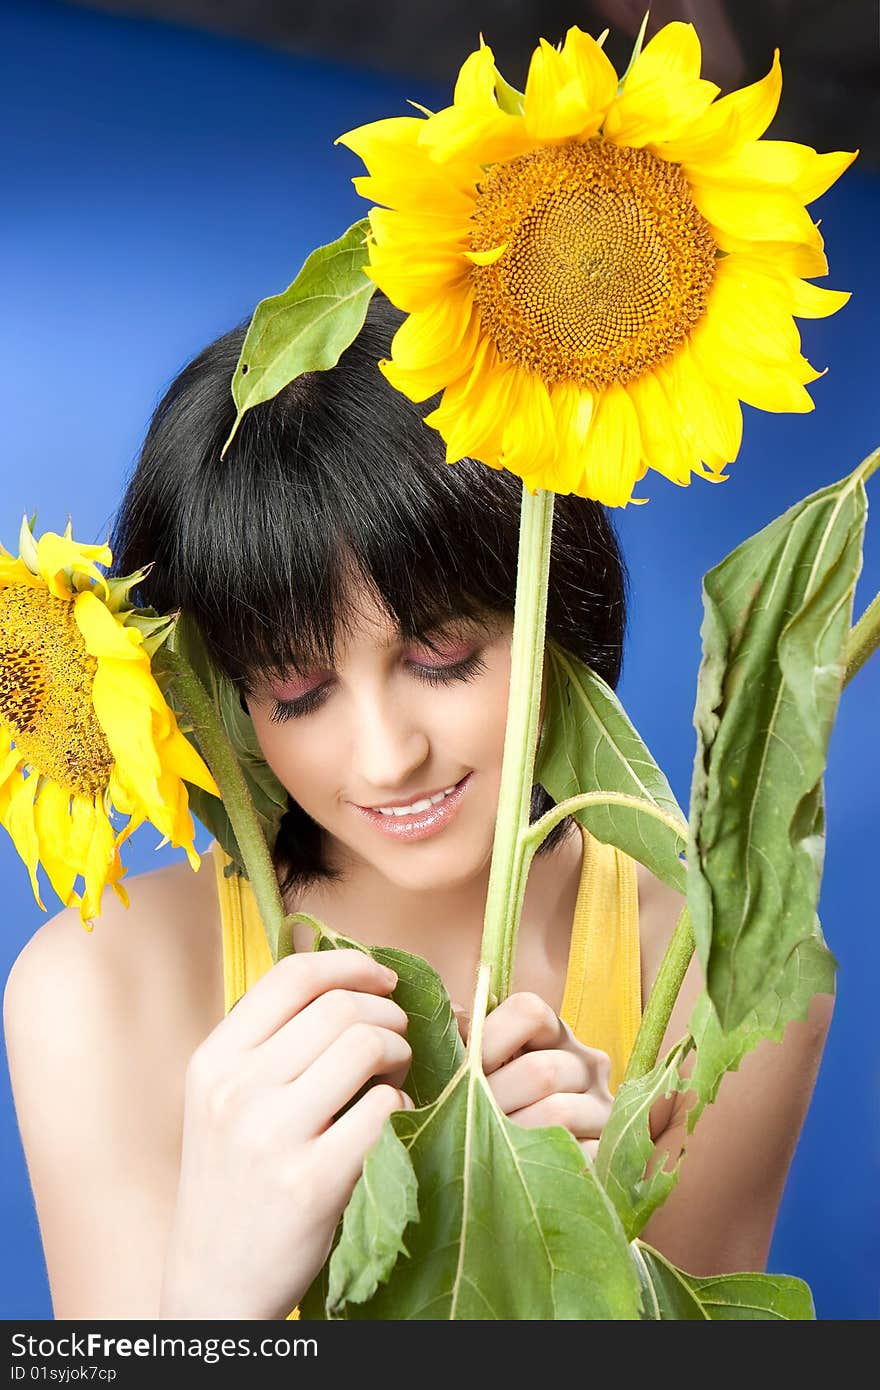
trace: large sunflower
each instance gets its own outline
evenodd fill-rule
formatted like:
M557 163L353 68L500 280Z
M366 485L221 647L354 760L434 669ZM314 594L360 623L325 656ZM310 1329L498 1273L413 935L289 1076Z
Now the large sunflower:
M685 486L694 472L715 481L740 449L742 422L740 400L769 411L808 411L814 406L804 385L819 376L802 355L794 317L822 317L842 307L849 295L815 286L803 278L827 274L823 241L805 206L828 188L856 156L760 138L775 114L782 86L778 53L766 78L717 100L720 88L700 77L701 48L693 25L674 22L663 27L640 52L621 81L599 42L574 26L559 51L542 40L531 60L523 99L503 81L487 45L470 55L459 73L452 105L434 114L378 120L338 138L362 158L370 174L353 180L360 194L386 207L371 209L370 276L408 317L394 336L391 359L380 364L389 381L415 402L444 391L439 405L427 418L446 440L448 462L469 455L518 474L528 485L625 506L648 467Z
M48 531L36 540L26 519L21 528L18 558L0 546L0 818L28 869L35 898L45 911L36 875L40 862L64 905L78 904L84 925L99 914L103 888L109 883L127 906L119 846L143 822L150 820L174 846L183 846L193 869L200 867L184 779L219 796L213 777L179 727L151 671L150 657L172 628L173 620L131 608L127 592L145 573L110 580L95 567L112 561L110 548L75 543L68 526L63 536ZM123 828L115 829L109 817L114 809L130 817ZM82 895L73 887L79 874L85 879Z

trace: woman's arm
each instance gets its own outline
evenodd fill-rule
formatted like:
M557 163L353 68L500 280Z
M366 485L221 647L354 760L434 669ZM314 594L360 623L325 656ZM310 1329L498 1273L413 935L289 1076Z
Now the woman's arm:
M148 922L135 919L107 895L102 916L91 935L84 931L75 908L67 909L45 923L27 944L13 966L4 994L4 1029L16 1111L40 1227L55 1318L158 1317L162 1268L176 1185L182 1076L173 1079L167 1068L168 1045L161 1007L153 1007L149 1026L145 1006L151 972L147 966L141 998L132 997L129 971L120 970L120 949L127 944L135 957L134 935L148 933Z
M686 1136L686 1116L695 1099L694 1092L684 1092L665 1104L667 1116L660 1131L652 1130L656 1151L648 1170L652 1172L669 1152L665 1167L671 1168L683 1145L686 1149L677 1184L640 1235L686 1272L700 1276L744 1270L764 1270L787 1174L811 1099L833 1010L833 995L821 994L813 997L806 1020L790 1021L780 1044L766 1039L745 1056L737 1071L725 1074L715 1102L704 1110L691 1137ZM640 911L648 917L649 937L665 947L686 900L654 879L648 892L640 894ZM702 989L701 968L694 955L668 1026L661 1055L684 1035L692 1009ZM689 1075L695 1061L691 1053L681 1068ZM659 965L660 949L650 964L650 979Z

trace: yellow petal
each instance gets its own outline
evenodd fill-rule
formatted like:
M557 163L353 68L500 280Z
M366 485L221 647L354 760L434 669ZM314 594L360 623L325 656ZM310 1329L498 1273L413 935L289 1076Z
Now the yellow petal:
M34 897L40 908L45 911L45 906L41 898L37 874L39 859L39 845L34 818L34 796L38 780L36 775L12 778L11 792L5 815L6 827L21 858L27 867Z
M851 292L838 291L817 286L792 276L791 280L792 296L792 312L796 317L809 318L819 318L828 316L836 312L846 304L851 297Z
M539 45L532 55L526 84L524 108L525 129L535 142L552 142L582 134L593 114L585 104L583 91L579 77L575 76L561 54L542 38ZM601 117L599 112L594 120L597 130Z
M698 459L704 461L716 470L737 457L742 441L742 412L736 392L723 375L716 371L714 359L698 358L694 349L695 333L683 344L673 360L665 369L663 379L668 398L676 402L679 415L679 428Z
M39 574L45 581L50 592L56 597L70 598L74 591L67 571L94 579L105 595L109 592L106 579L93 562L109 565L112 561L112 552L108 546L86 546L51 532L45 532L37 542L37 559Z
M92 830L83 871L85 886L80 907L81 920L90 920L100 915L102 894L113 869L116 856L114 832L97 796L92 809Z
M514 158L531 150L536 143L528 132L522 116L503 112L497 106L455 105L435 113L425 124L421 145L441 167L455 161L472 163L474 182L479 176L479 166Z
M555 429L558 453L555 468L554 491L562 495L576 493L582 477L584 453L595 407L595 398L591 391L575 382L561 381L551 387L550 396L555 418Z
M657 146L656 153L669 160L686 164L723 158L737 149L743 142L758 139L768 127L776 112L780 98L782 81L778 50L775 50L770 73L757 82L719 98L699 117L685 128L680 135Z
M657 371L649 371L627 383L626 390L635 408L638 419L643 460L654 470L681 486L689 485L695 456L694 451L688 447L685 435L679 425L679 415L674 403L670 402Z
M337 137L333 144L342 144L360 157L369 169L378 163L396 158L405 150L415 151L424 122L420 117L406 117L387 118L359 126Z
M624 388L614 383L599 396L584 452L582 475L577 491L580 496L593 498L609 506L625 506L632 498L633 487L638 479L641 455L640 431L636 411Z
M803 381L815 379L816 374L803 357L785 365L743 351L731 336L726 337L714 330L708 317L698 324L691 335L690 348L700 370L712 373L721 384L725 384L743 401L757 408L773 412L809 413L814 407L814 403L804 388Z
M4 787L17 770L23 765L23 760L19 750L12 747L8 733L3 731L3 742L2 757L0 757L0 790Z
M563 60L568 64L569 70L579 80L584 108L599 117L603 116L616 96L618 81L617 72L601 45L590 35L573 25L567 32L562 51ZM583 138L588 138L586 130L577 132Z
M161 748L161 762L165 772L194 785L215 796L220 797L221 793L210 771L201 756L177 726L168 738L163 741Z
M495 69L494 53L490 47L483 42L480 48L471 53L461 67L456 82L453 99L456 105L494 103Z
M826 317L838 311L851 297L849 292L835 291L810 284L788 271L784 258L774 261L761 257L733 255L726 258L721 275L725 283L733 283L741 294L760 306L759 315L770 304L776 318L783 314L811 318Z
M737 238L728 233L724 235L725 249L728 253L746 255L754 259L758 258L794 276L810 278L828 274L828 264L822 248L822 239L817 229L818 248L797 243L767 240L753 241L746 238Z
M769 266L747 257L731 255L718 263L709 296L706 316L710 321L710 331L717 330L731 346L737 345L739 354L745 353L779 363L789 363L800 354L800 336L792 317L790 282L776 275Z
M65 906L69 906L75 899L74 886L78 871L76 863L72 860L70 845L70 804L71 794L52 779L45 779L35 802L35 824L40 850L40 858L56 894Z
M25 585L31 587L43 587L44 582L41 577L35 576L20 557L13 557L4 552L0 558L0 589L18 585Z
M465 252L465 257L475 265L480 266L487 266L495 263L504 254L509 244L507 241L498 246L484 251Z
M610 107L604 123L603 134L617 143L638 147L671 139L678 135L704 113L720 90L718 86L699 77L701 58L700 42L693 25L674 21L666 25L653 36L632 65L621 94Z
M446 460L452 463L463 457L474 457L493 467L499 467L504 425L516 371L501 364L494 346L488 338L483 338L478 344L471 371L445 389L439 406L425 417L425 422L438 431L446 443Z
M808 204L820 196L836 181L855 159L857 152L836 152L821 154L807 146L787 141L758 140L744 143L735 153L726 158L709 161L703 164L685 162L685 172L692 184L733 185L738 187L770 184L782 186L801 204Z
M459 253L469 246L469 238L472 228L470 222L457 213L451 214L439 211L412 213L389 209L374 208L369 212L374 247L382 253L390 245L396 253L416 254L422 251L426 243L443 247L444 254Z
M727 232L746 241L757 242L768 240L799 243L821 250L821 241L817 229L801 203L790 193L785 190L766 187L745 189L694 183L691 189L694 203L711 225L716 243L724 250L732 249L726 239Z
M439 298L426 309L409 315L395 333L391 346L392 361L396 369L411 372L439 367L440 375L436 389L448 383L443 374L448 370L457 377L469 366L473 348L472 340L479 325L474 305L472 287L468 285L462 292Z
M74 617L90 654L98 658L109 657L123 661L142 662L146 660L142 647L142 635L135 627L123 625L94 592L86 591L76 595L74 606Z
M416 312L430 307L440 295L463 289L471 274L472 267L462 253L446 253L429 245L420 256L398 256L371 248L371 262L367 273L397 307L408 312Z
M513 379L504 422L500 460L502 466L521 478L531 489L555 487L555 465L557 454L555 418L547 386L537 373L521 370L516 372Z

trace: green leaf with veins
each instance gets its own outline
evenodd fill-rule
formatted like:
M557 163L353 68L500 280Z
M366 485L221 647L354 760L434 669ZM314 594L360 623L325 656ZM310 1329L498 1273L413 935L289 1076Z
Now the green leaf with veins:
M694 718L698 741L692 784L687 893L697 949L721 1026L730 1032L760 1000L799 942L812 935L824 854L823 772L843 677L855 586L861 567L866 505L862 465L846 478L806 498L740 546L704 578L703 652Z
M679 856L687 840L687 822L663 773L654 761L613 690L595 672L551 640L547 640L546 705L534 776L557 804L583 793L621 793L632 799L625 804L599 804L574 811L574 816L597 840L614 845L649 868L658 877L683 894L686 888L686 869ZM639 805L661 814L646 814Z
M803 1281L791 1276L748 1271L707 1277L692 1276L679 1269L648 1244L638 1241L634 1243L634 1257L642 1267L644 1316L651 1319L668 1320L815 1320L815 1311L811 1291Z
M255 311L232 379L232 392L238 413L223 452L228 448L246 411L272 398L285 386L305 372L326 370L333 367L361 329L376 285L363 271L369 262L367 239L370 228L369 219L362 219L347 229L340 238L311 252L294 281L284 292L260 301Z

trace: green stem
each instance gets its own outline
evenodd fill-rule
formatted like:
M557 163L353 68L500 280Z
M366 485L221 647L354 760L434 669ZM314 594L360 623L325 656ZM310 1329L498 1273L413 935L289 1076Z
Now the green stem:
M230 820L266 934L273 962L293 951L292 932L284 911L275 869L237 757L216 708L197 674L181 652L172 650L166 643L154 657L154 666L166 669L173 681L180 708L193 728L201 751L220 790L224 808Z
M516 594L511 651L510 685L498 807L481 947L481 963L489 968L489 982L481 1007L492 1007L509 995L516 941L530 858L522 833L528 827L542 690L547 596L554 496L552 491L539 490L533 496L523 484L520 523Z
M880 593L878 593L849 634L845 652L845 673L843 682L845 686L880 645Z
M655 1065L666 1033L672 1012L695 948L695 943L689 911L686 905L681 913L653 984L624 1076L624 1082L637 1079L649 1072Z

